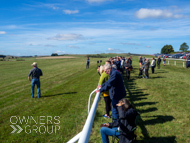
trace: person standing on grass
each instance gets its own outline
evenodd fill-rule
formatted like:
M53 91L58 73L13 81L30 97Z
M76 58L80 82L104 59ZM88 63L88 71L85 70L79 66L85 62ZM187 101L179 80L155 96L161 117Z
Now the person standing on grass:
M106 64L104 67L104 69L105 73L110 75L109 79L104 83L103 84L98 86L96 92L96 93L99 92L104 92L109 90L109 95L112 101L112 116L113 120L115 120L119 119L119 116L118 111L116 105L117 103L118 105L119 100L120 100L126 96L126 91L124 86L123 79L121 75L116 69L113 68L112 69L110 64Z
M39 99L41 97L40 84L40 76L42 76L43 75L41 69L40 70L37 66L37 64L35 61L32 65L33 67L32 71L31 69L28 75L28 80L31 81L31 97L34 98L34 93L35 83L37 85L37 89L38 97ZM32 81L30 78L31 74L32 76Z
M157 68L160 69L160 67L161 59L159 55L157 62Z
M132 69L132 67L130 63L129 64L129 60L127 60L125 66L126 73L127 79L128 81L130 78L130 72Z
M166 59L164 54L163 59L163 63L165 67L165 63Z
M190 68L190 56L188 55L186 55L186 68Z
M149 77L148 71L149 69L150 63L148 57L145 62L145 73L147 80Z
M139 63L140 64L140 68L142 68L142 65L143 61L142 56L140 56Z
M106 92L102 92L102 94L104 98L105 104L106 114L103 115L104 118L110 118L110 114L109 114L111 110L111 100L109 95L109 91L104 91ZM101 65L100 68L100 74L101 74L98 85L102 85L104 83L109 79L109 75L105 73L104 68L105 67Z
M154 74L155 63L156 63L154 58L152 58L151 64L152 74Z
M86 63L86 69L89 68L90 60L88 56Z

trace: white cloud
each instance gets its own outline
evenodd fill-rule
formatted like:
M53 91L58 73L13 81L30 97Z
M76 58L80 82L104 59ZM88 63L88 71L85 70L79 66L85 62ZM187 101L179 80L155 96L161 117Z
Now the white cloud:
M52 40L65 41L81 40L85 38L81 35L79 34L57 34L56 36L48 38L48 40Z
M6 32L4 31L0 31L0 34L6 34Z
M44 45L44 47L57 47L57 46L49 44L45 44L47 45Z
M43 4L41 5L49 8L50 8L54 10L58 10L60 8L56 5L58 4Z
M63 51L59 51L59 50L53 53L61 54L65 54L67 52Z
M79 49L81 47L71 45L67 46L70 48Z
M186 16L183 15L175 14L168 10L154 9L150 9L142 8L135 13L137 14L135 14L137 18L141 19L150 18L181 18Z
M123 42L119 44L126 45L133 45L140 46L140 44L136 43L126 43Z
M152 47L148 45L148 46L145 47L150 48Z
M64 10L62 11L66 14L74 14L79 13L79 10L72 10L74 11L70 10Z
M124 52L122 50L118 49L108 48L108 51L111 52Z

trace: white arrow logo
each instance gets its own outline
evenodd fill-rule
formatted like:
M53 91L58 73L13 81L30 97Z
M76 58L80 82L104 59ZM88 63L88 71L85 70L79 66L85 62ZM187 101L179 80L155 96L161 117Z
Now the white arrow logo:
M14 127L14 125L10 125L13 129L14 130L10 133L15 133L17 130L18 129ZM23 130L19 125L16 125L19 129L20 130L16 133L19 133Z
M19 125L15 125L20 129L17 133L19 133L23 130Z
M17 130L13 125L9 125L14 129L11 133L13 133Z

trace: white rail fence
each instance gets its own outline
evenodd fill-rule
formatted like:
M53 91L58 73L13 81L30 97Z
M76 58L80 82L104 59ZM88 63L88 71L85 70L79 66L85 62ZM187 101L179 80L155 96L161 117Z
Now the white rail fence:
M174 63L173 65L177 66L175 65L177 65L176 61L180 61L183 63L180 63L178 62L178 66L179 64L182 65L184 67L186 67L186 62L189 61L190 61L190 60L187 60L187 61L184 59L176 59L170 58L166 58L166 63L167 61L168 65L170 65L172 60ZM163 58L162 61L163 63ZM157 59L157 58L156 57L156 59Z
M97 89L96 89L93 91L92 92L89 97L88 108L88 116L82 131L79 133L77 135L67 142L68 143L74 143L78 141L78 143L88 143L89 140L92 127L95 115L98 104L98 102L100 98L100 92L96 93L96 95L94 99L93 103L90 110L90 101L93 93L95 93Z

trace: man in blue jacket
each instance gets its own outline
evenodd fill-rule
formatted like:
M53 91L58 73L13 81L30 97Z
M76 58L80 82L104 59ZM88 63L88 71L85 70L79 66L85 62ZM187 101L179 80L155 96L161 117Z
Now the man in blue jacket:
M112 69L110 64L106 64L104 67L105 74L106 73L110 75L108 81L107 81L101 85L100 84L97 88L97 91L95 92L102 92L110 90L109 91L109 95L112 101L112 118L115 119L119 119L119 115L118 113L116 104L118 104L119 100L120 100L126 96L126 93L124 85L122 76L121 75L118 71L113 68ZM98 89L101 88L100 90Z

